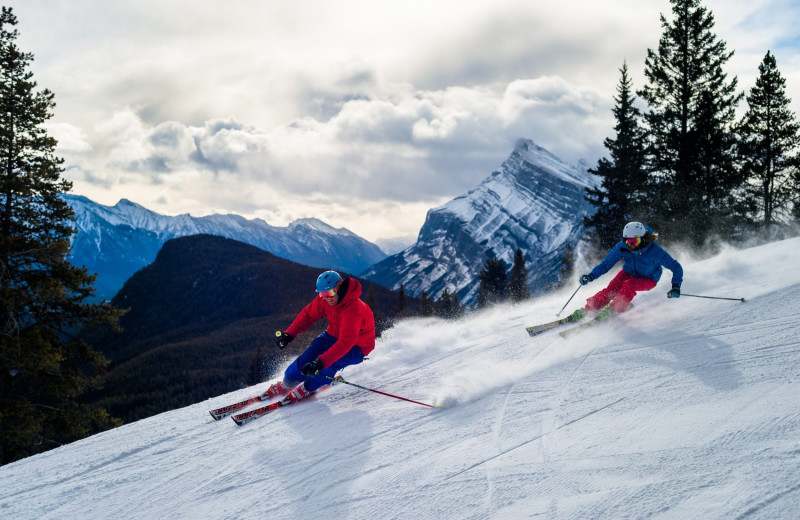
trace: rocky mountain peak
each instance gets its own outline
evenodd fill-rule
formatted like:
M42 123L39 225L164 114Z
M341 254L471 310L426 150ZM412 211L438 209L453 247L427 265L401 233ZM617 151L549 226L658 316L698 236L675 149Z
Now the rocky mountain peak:
M408 293L418 297L423 290L436 299L445 289L458 294L463 303L473 303L477 295L478 275L488 258L502 259L510 269L517 247L523 252L529 272L529 288L533 294L539 294L556 281L567 245L575 246L583 233L583 218L595 210L582 198L586 188L597 184L598 179L580 167L567 164L545 149L528 139L519 139L507 160L472 190L429 212L416 243L401 253L391 256L364 272L364 277L396 290L402 284Z

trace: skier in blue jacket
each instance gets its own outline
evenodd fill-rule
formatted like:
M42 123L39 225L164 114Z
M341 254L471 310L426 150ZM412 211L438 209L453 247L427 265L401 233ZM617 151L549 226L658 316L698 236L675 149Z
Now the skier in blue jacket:
M623 262L622 269L605 288L588 299L584 309L578 309L573 314L577 320L584 317L587 312L599 313L598 316L602 319L625 311L637 292L654 289L662 274L662 266L672 271L672 288L667 294L668 298L680 298L680 288L683 278L683 267L655 242L658 236L652 229L639 222L630 222L623 228L623 238L591 272L580 277L580 285L585 285L606 273L621 259Z

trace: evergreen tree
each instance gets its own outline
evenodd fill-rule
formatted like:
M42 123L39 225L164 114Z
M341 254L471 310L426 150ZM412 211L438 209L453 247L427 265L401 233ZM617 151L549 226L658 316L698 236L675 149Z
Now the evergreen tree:
M464 306L461 305L460 299L457 292L453 292L450 301L450 308L449 315L451 319L458 319L463 316L465 311Z
M671 0L673 21L669 22L661 15L662 32L657 52L649 48L645 66L646 86L638 93L650 106L644 116L649 143L647 156L649 173L646 197L651 206L651 214L640 217L668 236L685 236L698 246L715 231L730 232L737 210L733 196L740 195L745 180L736 167L735 156L734 111L743 94L736 94L737 79L728 80L722 68L734 53L726 51L726 44L713 34L714 18L697 0Z
M645 135L640 123L641 119L641 112L635 105L635 98L632 92L632 85L626 62L620 70L621 75L612 112L615 119L615 137L605 139L604 144L609 153L610 158L601 158L596 168L588 170L602 179L600 187L587 189L586 200L598 209L592 216L583 218L586 233L584 240L588 242L591 256L598 256L612 247L618 242L621 228L641 206L647 206L643 193L647 180L647 173L645 167ZM565 280L565 275L559 280Z
M419 315L425 317L429 317L434 315L434 308L433 303L428 294L424 289L420 298L419 311Z
M437 317L444 318L446 319L450 317L449 314L451 310L451 298L450 294L449 289L445 288L443 292L440 295L438 299L434 300L434 312Z
M447 287L440 296L440 298L434 302L434 311L436 316L446 319L457 319L463 315L463 309L461 306L459 297L456 292L451 293Z
M798 196L798 187L793 182L798 170L800 154L800 129L794 113L790 109L790 100L786 95L786 82L778 69L775 57L768 51L759 67L759 76L746 99L749 107L742 119L739 130L741 140L739 144L745 173L752 184L751 192L757 203L761 223L768 233L780 218L789 216L793 202Z
M404 288L402 283L398 292L398 300L397 305L394 311L395 316L400 317L405 317L409 315L408 308L407 299Z
M507 297L507 270L504 262L495 258L491 258L486 261L483 269L479 274L479 285L477 299L477 306L479 309L502 301Z
M575 252L573 247L569 243L566 247L564 255L562 258L562 264L558 274L559 277L556 286L557 289L564 287L569 280L573 278L575 263Z
M794 177L794 184L796 188L791 214L791 218L793 219L796 226L800 226L800 169L798 169L793 177Z
M530 298L530 292L527 285L527 273L524 256L520 248L517 248L515 253L514 262L509 276L508 285L508 295L512 302L518 302L526 300Z
M10 8L3 7L0 16L0 153L3 157L0 178L0 424L0 462L5 463L46 450L116 424L103 409L80 404L77 399L88 389L100 386L106 360L75 335L88 323L116 323L117 315L108 305L85 303L94 293L94 277L67 262L74 215L61 195L71 189L71 184L61 178L63 160L55 156L56 141L47 135L44 123L53 116L54 94L45 89L38 92L28 67L33 55L21 51L15 44L17 19Z

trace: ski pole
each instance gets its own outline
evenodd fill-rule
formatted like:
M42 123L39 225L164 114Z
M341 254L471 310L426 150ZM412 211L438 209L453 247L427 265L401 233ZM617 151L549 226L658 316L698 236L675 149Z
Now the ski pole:
M572 295L567 301L562 308L556 315L557 318L564 310L569 303L577 293L578 291L582 286L583 285L579 285L578 287Z
M438 404L436 406L416 401L402 397L387 393L377 390L365 387L354 383L349 382L345 380L339 375L339 379L325 375L325 377L331 380L347 384L361 389L366 390L386 396L405 401L433 408L439 408Z
M696 295L681 293L681 296L684 296L702 298L713 299L724 300L739 301L743 302L746 300L743 298L732 298L718 297L710 296Z

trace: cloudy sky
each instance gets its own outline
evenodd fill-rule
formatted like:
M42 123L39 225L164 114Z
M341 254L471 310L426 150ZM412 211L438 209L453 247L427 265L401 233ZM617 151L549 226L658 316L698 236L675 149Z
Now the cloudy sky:
M32 70L39 85L55 92L57 107L49 127L67 164L66 177L74 182L74 192L111 206L124 197L164 214L236 213L282 226L297 218L317 217L337 227L345 227L370 240L417 234L427 211L471 189L503 162L518 137L530 138L568 162L595 162L605 153L601 141L612 133L611 108L621 66L625 60L639 89L647 48L656 48L661 32L659 15L672 13L669 0L406 0L399 2L368 0L5 0L19 18L19 46L35 55ZM776 56L796 113L800 113L800 39L794 26L800 17L798 0L705 0L716 19L715 33L736 53L725 71L738 77L742 90L751 88L767 49Z

